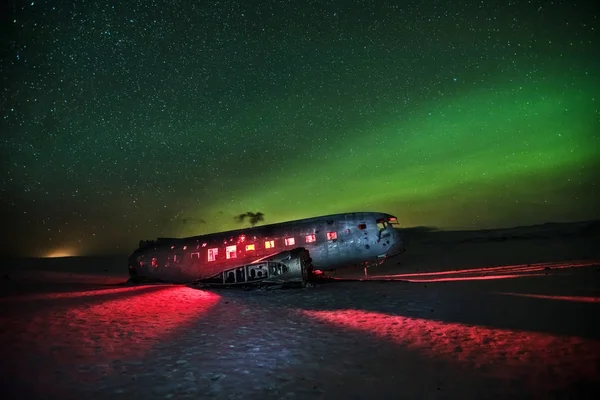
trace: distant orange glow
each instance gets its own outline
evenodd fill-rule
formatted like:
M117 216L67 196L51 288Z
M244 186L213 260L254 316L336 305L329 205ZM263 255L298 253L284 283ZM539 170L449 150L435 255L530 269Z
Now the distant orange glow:
M63 248L61 249L56 249L44 255L43 258L52 258L71 257L75 256L78 254L73 249Z
M493 328L425 319L391 315L383 313L349 309L332 311L298 310L301 314L322 322L335 325L341 328L370 333L376 338L393 342L399 345L417 350L425 356L435 359L444 359L457 362L460 366L481 372L496 378L509 380L522 379L527 385L551 390L555 388L564 387L583 379L596 380L600 374L600 341L571 336L561 336L542 333Z
M545 299L566 301L577 302L596 303L600 303L600 297L584 296L570 296L548 295L535 294L515 293L498 293L498 294L515 296L532 298Z

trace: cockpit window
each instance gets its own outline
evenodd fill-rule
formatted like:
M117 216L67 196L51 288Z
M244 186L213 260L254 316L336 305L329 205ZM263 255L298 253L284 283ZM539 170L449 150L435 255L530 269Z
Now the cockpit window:
M381 232L381 230L385 230L389 225L386 219L379 219L376 221L377 223L378 228Z
M391 225L389 223L386 218L380 218L382 219L377 219L376 221L378 228L378 240L381 240L382 238L390 236L391 232L393 229Z

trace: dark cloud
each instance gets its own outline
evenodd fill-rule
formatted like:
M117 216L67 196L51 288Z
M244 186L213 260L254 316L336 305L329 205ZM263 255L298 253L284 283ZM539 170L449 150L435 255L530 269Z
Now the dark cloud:
M251 226L255 226L258 222L260 222L264 221L264 213L260 212L255 213L251 212L245 212L247 213L240 214L234 217L235 218L237 222L242 223L246 221L246 217L251 225Z
M207 223L205 219L203 218L185 217L181 219L181 223L185 225L185 224L192 223L196 223L205 224Z

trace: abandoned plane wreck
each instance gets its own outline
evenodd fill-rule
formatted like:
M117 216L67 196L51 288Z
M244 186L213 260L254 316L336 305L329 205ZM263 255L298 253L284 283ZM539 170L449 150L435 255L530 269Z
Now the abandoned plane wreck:
M260 283L291 283L304 285L313 271L330 271L340 268L360 265L366 267L379 265L387 258L400 254L404 249L402 239L395 228L398 224L397 218L389 214L374 212L356 212L350 213L329 215L185 238L161 238L151 241L141 241L139 246L129 258L129 272L132 282L158 281L183 283L196 282L217 285L244 285Z

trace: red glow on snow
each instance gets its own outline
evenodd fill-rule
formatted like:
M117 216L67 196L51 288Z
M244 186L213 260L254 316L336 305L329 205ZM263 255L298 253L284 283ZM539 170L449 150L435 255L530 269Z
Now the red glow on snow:
M61 365L68 363L88 363L100 364L111 361L142 357L155 345L165 341L171 334L196 320L200 319L218 303L220 297L216 294L181 286L144 286L73 293L65 293L60 296L49 294L47 298L62 298L61 303L52 302L47 306L35 303L38 310L32 314L12 316L10 325L2 333L3 343L11 343L11 351L20 354L39 354L44 358L49 358ZM75 301L68 301L76 297L80 297ZM121 295L114 299L114 294Z
M300 313L322 322L328 323L346 329L371 333L375 338L391 341L399 345L417 350L425 356L435 359L445 359L494 377L508 380L523 379L529 384L539 388L563 387L582 379L596 380L600 373L600 341L591 340L573 336L558 336L542 333L493 328L390 315L382 313L357 310L316 311L302 309Z
M498 294L523 297L543 299L555 300L575 302L596 303L600 303L600 297L582 296L570 296L548 295L535 294L517 293L500 293Z

